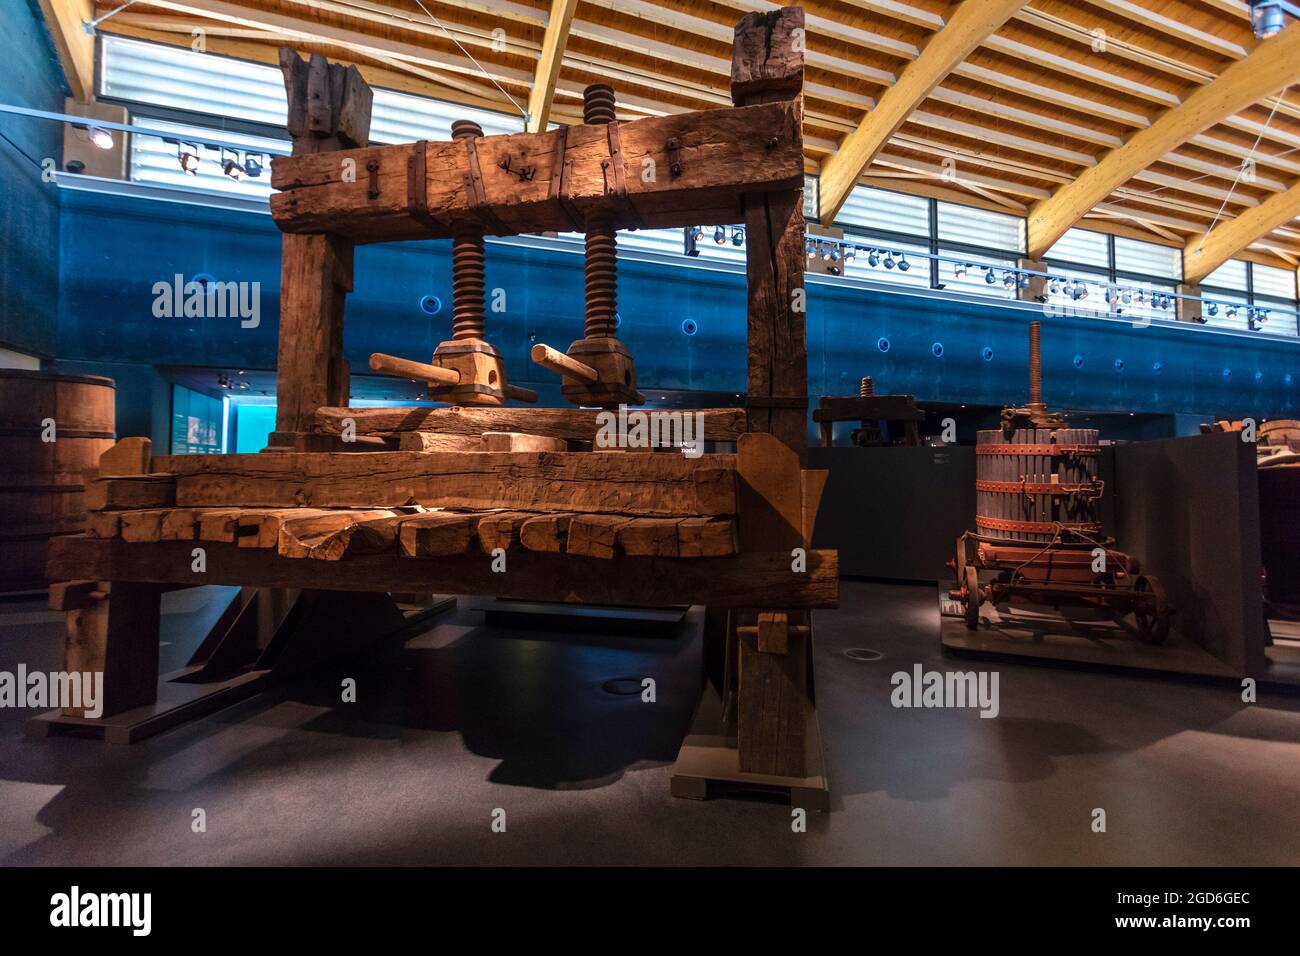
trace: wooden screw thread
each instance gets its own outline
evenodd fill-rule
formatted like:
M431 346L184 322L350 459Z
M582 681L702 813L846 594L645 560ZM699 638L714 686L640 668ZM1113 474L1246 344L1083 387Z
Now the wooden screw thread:
M616 236L612 216L608 211L600 210L589 215L586 225L585 290L585 338L612 337L616 334L617 285Z
M584 123L591 125L598 124L607 124L615 121L615 93L612 87L607 84L591 84L584 89Z
M1041 333L1041 324L1037 321L1031 321L1029 327L1029 350L1030 354L1029 375L1029 400L1031 406L1042 405Z
M863 398L872 397L874 394L874 388L873 379L869 376L863 376L860 382L859 397Z
M453 339L482 339L485 332L485 254L482 228L471 224L457 224L453 233L452 267L453 271ZM481 125L469 120L457 120L452 123L452 139L477 138L483 135Z

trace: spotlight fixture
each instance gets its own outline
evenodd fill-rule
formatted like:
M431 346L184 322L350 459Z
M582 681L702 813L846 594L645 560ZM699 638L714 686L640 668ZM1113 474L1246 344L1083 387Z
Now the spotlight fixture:
M992 267L985 267L984 280L986 284L991 285L995 284L997 280L996 274Z
M238 181L241 179L244 173L243 166L238 160L238 154L228 155L228 151L224 147L221 151L221 161L220 163L223 174L233 180Z
M829 260L832 262L836 262L840 261L841 255L840 248L836 245L832 245L830 248Z
M1074 287L1072 296L1075 301L1079 301L1087 298L1089 294L1089 290L1086 284L1082 282L1077 282Z
M1250 14L1256 39L1267 39L1282 31L1286 24L1287 13L1294 17L1300 14L1295 6L1282 0L1252 0Z
M969 265L969 264L958 263L954 265L953 270L954 278L959 280L965 278Z
M1031 281L1031 276L1027 273L1017 273L1017 283L1020 289L1030 289Z
M844 248L843 259L846 265L854 262L856 258L856 251L854 246L849 245Z
M828 244L822 244L821 248L822 260L828 262L832 260L833 245Z
M243 166L245 175L251 178L259 178L263 171L263 164L261 160L257 158L252 154L246 154Z
M1008 290L1015 288L1017 280L1014 274L1008 271L1003 274L1002 283L1004 287Z
M110 131L101 127L97 127L91 126L87 132L87 137L90 142L99 149L106 150L112 149L114 145L114 140Z
M816 254L816 243L810 238L805 240L805 247L806 257L810 260L815 258Z
M1216 303L1210 303L1207 310L1209 315L1213 317L1218 315L1219 309L1219 305Z
M868 254L868 265L873 268L877 267L880 263L879 250L871 249Z
M891 253L887 252L883 260L883 264L886 269L892 269L895 267L896 263Z
M693 227L691 231L692 237L696 240L702 239L704 235L704 228L698 225Z
M721 245L725 244L726 240L726 232L722 226L718 226L715 231L714 236L714 240L716 244Z
M1133 300L1133 291L1125 289L1121 295L1121 302L1126 305L1130 304Z
M1237 314L1237 310L1235 306L1228 305L1225 311L1225 316L1230 319L1235 318Z
M744 229L737 227L731 231L731 242L733 246L738 247L742 246L744 242Z
M1054 277L1050 279L1049 286L1049 293L1052 295L1059 295L1062 291L1061 279Z
M197 144L177 142L178 152L177 159L183 173L190 175L197 176L197 172L200 165L200 148Z
M900 258L897 264L900 271L905 272L909 270L912 264L905 258L905 254L900 253Z

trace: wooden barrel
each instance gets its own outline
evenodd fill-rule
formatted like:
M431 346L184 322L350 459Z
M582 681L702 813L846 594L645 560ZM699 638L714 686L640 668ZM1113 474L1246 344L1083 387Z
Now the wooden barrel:
M1097 429L1017 429L1009 438L1001 429L977 431L977 505L976 526L980 535L1022 541L1051 541L1059 526L1091 536L1100 534L1097 476L1099 450Z
M95 376L53 374L26 370L0 369L0 593L31 590L45 587L44 566L48 539L54 535L79 533L83 522L83 470L96 467L101 453L113 445L115 438L115 385L112 379Z

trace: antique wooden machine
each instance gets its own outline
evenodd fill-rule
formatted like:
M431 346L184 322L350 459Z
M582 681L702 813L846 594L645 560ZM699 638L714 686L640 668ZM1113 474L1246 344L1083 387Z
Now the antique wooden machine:
M807 387L803 275L802 10L787 8L746 16L735 29L731 108L619 122L612 89L588 89L583 124L535 133L487 136L473 123L457 122L448 140L368 147L369 91L353 71L283 51L294 154L273 163L271 212L283 235L276 429L262 454L151 457L138 441L110 450L90 484L86 534L57 541L48 560L53 606L67 611L68 669L104 671L105 716L152 708L157 696L159 593L168 588L214 584L333 595L336 603L417 591L625 605L704 604L707 659L720 661L736 772L800 781L821 764L806 733L811 713L810 610L838 604L837 554L810 549L810 534L826 473L806 470ZM705 440L734 444L736 451L698 455L591 451L599 407L641 402L632 357L616 335L616 230L702 224L746 224L748 376L746 408L704 410ZM450 238L453 248L453 333L429 356L372 355L373 370L421 380L445 407L350 408L342 323L357 243ZM586 232L585 329L565 352L539 344L532 359L559 376L572 408L517 407L537 396L514 383L484 315L484 237L573 230ZM689 779L679 791L701 795Z
M1103 537L1099 505L1105 487L1097 472L1100 449L1097 429L1071 429L1062 414L1048 409L1042 397L1041 325L1037 320L1029 325L1029 402L1025 406L1003 408L1001 427L976 433L976 529L958 537L954 567L958 582L949 595L963 605L967 626L978 627L981 604L1003 605L1015 600L1047 605L1104 608L1120 618L1132 613L1140 639L1159 644L1168 636L1172 613L1157 578L1141 574L1138 559L1115 548L1113 539Z
M921 444L919 425L925 418L925 412L916 405L914 395L880 395L875 392L875 384L872 376L863 376L860 381L858 397L839 397L823 396L813 414L814 421L818 423L821 447L830 447L833 443L835 423L839 421L856 421L860 424L851 434L852 444L859 447L874 447L889 444L905 446L917 446Z

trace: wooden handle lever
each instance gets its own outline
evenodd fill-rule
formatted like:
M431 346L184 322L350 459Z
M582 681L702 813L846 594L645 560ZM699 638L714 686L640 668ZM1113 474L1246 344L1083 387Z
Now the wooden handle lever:
M401 358L381 353L373 353L369 360L369 367L374 371L393 376L414 379L441 386L449 386L459 384L460 376L457 371Z
M539 397L536 391L516 385L506 384L503 389L503 392L506 397L526 402L533 403L537 402Z
M543 367L567 377L579 380L590 384L598 382L599 375L596 370L546 345L538 343L533 346L530 354L533 361Z

